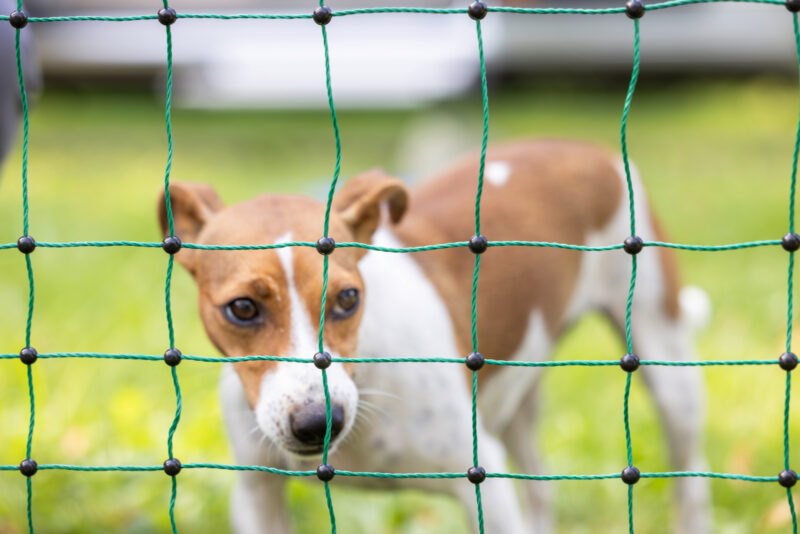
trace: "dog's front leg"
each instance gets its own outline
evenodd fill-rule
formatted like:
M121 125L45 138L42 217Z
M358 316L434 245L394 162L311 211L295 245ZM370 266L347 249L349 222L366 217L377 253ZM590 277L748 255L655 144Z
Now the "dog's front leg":
M236 534L291 534L291 528L285 501L285 486L286 480L285 476L257 471L241 471L230 500L231 523ZM266 453L273 449L264 440L258 429L253 412L248 404L238 377L230 364L226 364L223 368L220 393L223 410L236 461L240 465L262 465L286 467L277 455Z
M258 472L241 472L231 497L230 510L232 523L236 534L290 534L292 530L285 500L285 476Z
M521 534L525 532L518 498L515 492L512 480L504 478L492 478L487 478L480 484L484 529L485 534ZM479 430L479 463L483 466L487 473L507 473L508 469L505 449L499 441L489 434ZM475 532L478 532L477 498L474 486L466 481L459 488L458 496L470 512Z

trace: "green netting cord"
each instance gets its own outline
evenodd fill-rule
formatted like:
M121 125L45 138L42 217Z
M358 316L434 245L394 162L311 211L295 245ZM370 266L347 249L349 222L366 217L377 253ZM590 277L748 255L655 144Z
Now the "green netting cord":
M628 116L639 72L639 20L634 20L633 68L623 110L620 135L629 201L631 235L635 235L635 208L626 137ZM23 117L22 168L23 235L29 235L28 167L29 111L21 61L20 30L15 31L15 53ZM169 188L173 151L171 112L173 80L172 37L170 26L166 26L167 52L167 73L165 114L168 154L164 177L164 186L169 236L175 235ZM488 136L489 114L486 70L480 21L476 21L480 66L483 126L478 181L475 204L475 231L480 236L480 210ZM331 72L327 30L324 24L321 28L325 57L326 86L336 146L336 162L326 204L323 235L328 236L331 207L341 168L342 148L331 84ZM530 8L490 7L489 12L541 15L568 14L598 15L624 13L623 7L593 9L571 8ZM724 245L693 245L645 241L644 246L697 251L726 251L781 244L780 240L774 239ZM641 473L642 478L700 477L774 483L779 477L686 471L659 473ZM467 14L467 9L391 8L349 9L332 13L334 17L378 13ZM486 359L488 365L531 367L616 366L618 361L576 360L553 362L514 362ZM260 466L247 466L210 463L187 463L181 467L246 471L260 471L287 476L313 476L315 471L292 471ZM622 244L593 247L561 243L520 241L493 241L488 246L532 246L596 252L618 251ZM553 475L486 473L486 477L528 480L593 480L619 478L619 474L581 475ZM38 469L94 472L101 471L161 471L164 466L81 466L61 464L42 464ZM643 360L640 365L674 366L775 365L776 359L685 362ZM384 478L465 478L465 473L375 473L338 470L337 476ZM231 15L181 13L177 18L194 19L310 19L312 14L253 14ZM392 248L345 242L336 247L354 247L389 253L409 253L468 246L467 242L444 243L415 247ZM127 241L86 241L69 243L41 242L36 246L56 248L124 246L158 248L162 243ZM210 362L266 360L309 364L314 360L308 357L250 356L230 358L183 355L187 361ZM74 357L162 361L164 357L155 355L84 353L40 353L41 359ZM294 242L251 246L183 244L185 248L213 251L274 249L290 246L314 247L315 243ZM63 17L30 17L28 22L87 21L140 21L157 19L156 15L121 17L85 16ZM648 5L647 11L703 3L732 2L783 5L783 0L675 0ZM171 306L171 283L175 257L169 255L165 283L165 306L170 348L176 348ZM471 322L473 352L478 352L477 319L477 292L481 257L476 254L472 281ZM170 371L176 395L176 409L167 437L168 458L173 459L173 439L181 417L182 396L175 367ZM637 266L636 256L632 256L631 275L625 314L625 332L627 351L632 352L631 318ZM465 363L463 358L422 358L388 357L384 358L347 358L351 363L420 362ZM786 350L790 352L792 331L794 253L789 256L788 274ZM794 232L795 196L800 130L799 119L792 164L789 213L789 231ZM31 346L31 329L34 305L34 278L30 255L25 255L29 291L25 344ZM26 368L30 406L30 419L26 444L26 459L31 458L35 416L35 400L31 365ZM789 412L791 381L787 371L783 423L784 469L789 469ZM326 404L326 430L323 449L323 463L327 463L331 437L331 400L326 371L321 370ZM627 374L623 401L627 464L633 464L628 405L631 385L631 374ZM329 260L323 256L323 286L317 350L324 352L325 310ZM477 408L477 371L472 372L472 412L473 464L478 467ZM173 534L177 534L174 510L177 494L177 479L172 475L169 515ZM26 478L28 531L33 534L31 477ZM337 531L330 486L326 480L325 491L332 533ZM629 533L633 533L633 485L627 487ZM480 485L475 484L479 531L484 530ZM791 490L787 489L793 532L797 534L797 521ZM800 32L795 13L793 19L796 50L800 67ZM0 250L16 248L16 243L0 244ZM19 466L5 465L0 471L18 470ZM13 354L0 354L0 360L19 357ZM22 9L22 0L17 0L17 9Z

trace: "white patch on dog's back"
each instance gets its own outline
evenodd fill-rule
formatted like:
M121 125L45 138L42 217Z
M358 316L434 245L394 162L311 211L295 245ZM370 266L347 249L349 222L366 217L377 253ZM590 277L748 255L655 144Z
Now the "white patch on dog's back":
M497 187L503 186L508 180L511 174L511 166L506 162L491 162L487 164L485 172L485 177L488 181L488 182Z
M376 363L358 365L354 371L356 384L365 390L368 398L380 415L380 425L370 424L360 428L362 440L352 445L361 449L360 457L371 457L370 469L396 472L403 458L414 457L415 469L426 470L442 468L442 459L456 469L470 462L471 428L469 424L471 416L470 392L462 365L447 363ZM358 264L365 284L363 299L364 311L358 337L358 356L363 357L385 358L396 357L429 357L464 358L457 346L451 319L444 301L431 281L411 255L369 251ZM388 247L405 246L389 229L381 226L373 236L373 244ZM376 397L369 393L379 391Z
M419 265L407 254L399 254L370 251L358 264L365 282L364 313L360 327L358 349L359 355L372 357L413 356L465 357L458 352L453 333L453 326L446 306L432 282L427 278ZM373 237L373 244L385 247L404 247L402 243L386 228L378 228ZM387 348L391 348L392 354L385 353Z

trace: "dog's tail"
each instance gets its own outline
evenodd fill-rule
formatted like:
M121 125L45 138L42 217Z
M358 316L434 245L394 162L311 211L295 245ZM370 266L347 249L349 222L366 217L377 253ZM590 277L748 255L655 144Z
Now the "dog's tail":
M679 299L682 320L691 331L696 332L704 330L710 321L712 309L711 301L706 291L699 287L695 286L685 286L680 290Z

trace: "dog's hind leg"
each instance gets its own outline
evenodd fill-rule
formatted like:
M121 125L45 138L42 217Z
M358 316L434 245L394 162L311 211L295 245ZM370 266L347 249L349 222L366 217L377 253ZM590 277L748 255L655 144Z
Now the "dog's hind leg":
M703 384L700 369L691 367L674 367L643 365L639 369L660 413L663 423L673 468L678 471L705 471L707 467L702 450L702 431L704 408ZM686 327L676 320L670 320L658 309L635 309L632 330L635 351L643 360L690 361L694 359L692 345ZM700 477L680 477L675 479L675 491L678 515L674 531L683 534L705 533L710 531L710 491L708 479Z
M539 437L536 433L538 414L538 384L535 384L521 402L514 418L502 433L502 440L517 470L525 474L543 474L538 448ZM545 534L553 531L552 505L552 482L520 481L517 482L525 520L525 533Z
M636 257L637 269L631 313L631 336L633 352L643 361L691 361L695 359L688 321L694 313L681 302L674 252L665 248L645 247ZM704 386L700 370L695 367L641 365L632 375L634 381L641 375L653 398L664 427L672 468L677 471L702 471L706 469L702 440L704 416ZM597 269L599 283L595 284L594 304L607 312L625 340L626 324L626 297L630 288L631 257L619 251L600 253ZM711 508L709 480L702 477L678 477L674 479L677 514L672 531L682 534L703 534L711 531ZM665 241L650 213L637 173L632 166L633 189L635 194L636 232L644 240ZM598 238L605 242L613 242L630 232L628 202L623 202L613 220ZM644 445L641 435L632 427L632 444L634 451ZM620 176L624 185L625 173L620 169Z
M676 282L664 268L666 251L658 249L646 249L637 257L638 271L631 313L631 336L634 353L643 361L665 361L670 362L693 361L695 357L690 332L686 323L685 310L678 310ZM704 418L704 387L700 369L694 367L645 365L634 372L633 379L641 375L651 394L663 424L672 466L675 471L703 471L707 468L703 452L702 433ZM678 477L674 479L677 516L673 531L682 534L701 534L711 531L711 511L709 480L702 477ZM621 286L610 315L625 338L625 301ZM631 430L634 451L642 438L637 436L636 429Z

